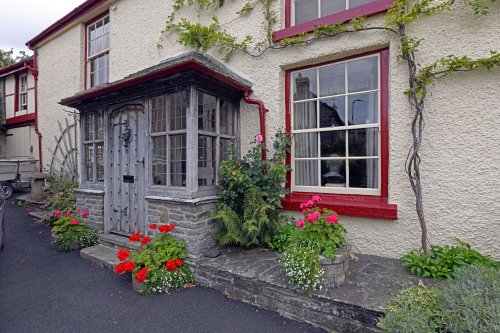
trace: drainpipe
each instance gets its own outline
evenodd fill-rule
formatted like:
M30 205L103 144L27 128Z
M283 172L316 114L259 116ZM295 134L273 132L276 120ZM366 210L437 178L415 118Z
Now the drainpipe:
M43 173L42 150L42 135L38 127L38 75L37 52L36 48L31 46L27 46L34 54L33 60L32 64L27 66L30 70L34 78L34 91L35 99L34 97L35 103L35 133L37 134L38 138L39 162L39 169L40 173Z
M269 110L265 108L264 104L261 100L249 98L250 94L251 96L252 90L246 90L243 97L246 103L251 104L258 105L259 109L260 121L260 134L261 134L263 138L262 145L263 143L262 154L262 160L266 160L267 157L265 145L266 143L266 129L265 118L265 114Z

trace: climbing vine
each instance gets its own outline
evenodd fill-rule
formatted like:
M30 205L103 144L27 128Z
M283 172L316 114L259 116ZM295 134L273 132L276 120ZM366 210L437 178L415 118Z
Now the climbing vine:
M357 17L348 22L341 22L328 25L316 26L311 33L305 33L273 43L272 35L277 19L276 14L272 9L276 0L259 0L246 2L231 21L221 24L215 13L217 9L225 5L225 0L174 0L173 13L169 16L163 34L176 33L180 44L202 51L215 50L223 54L225 60L229 60L238 51L253 57L260 57L270 50L276 50L294 46L298 47L310 44L326 38L334 38L341 35L373 30L383 30L396 37L399 43L398 59L404 61L408 68L408 88L405 92L414 113L411 124L412 142L405 164L405 170L416 199L416 210L421 230L421 247L429 255L431 252L427 235L427 225L424 214L420 165L421 161L420 150L423 141L425 104L429 88L436 79L446 77L458 72L469 71L482 68L489 70L500 65L500 53L492 50L488 57L474 59L468 56L447 55L426 66L420 66L417 56L422 40L407 34L407 27L414 21L422 17L450 10L457 4L457 0L395 0L385 15L385 25L373 26L367 24L365 17ZM255 11L257 7L261 9L265 20L263 27L265 31L265 38L261 41L255 41L253 36L247 34L242 40L227 32L224 26ZM183 6L197 6L200 11L213 9L212 24L193 23L184 18L177 20L176 15ZM471 8L475 15L487 15L491 4L497 0L462 0L464 4Z

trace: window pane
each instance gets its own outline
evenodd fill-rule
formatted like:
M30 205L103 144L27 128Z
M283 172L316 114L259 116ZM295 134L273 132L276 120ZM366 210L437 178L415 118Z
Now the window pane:
M170 95L170 109L169 107L170 115L170 130L177 130L186 129L186 107L183 100L183 95L181 92L177 92Z
M95 41L95 53L93 54L96 54L102 51L103 49L103 42L102 37L98 37Z
M346 1L344 0L322 0L321 3L321 15L322 17L343 11L346 9Z
M200 91L198 94L198 129L205 131L211 132L215 132L216 110L216 98L213 96Z
M199 136L198 143L198 185L203 186L214 185L216 177L216 138L212 137L204 136Z
M378 92L370 92L372 93L367 93L351 95L348 96L348 123L351 125L378 123Z
M295 175L295 184L301 186L318 186L318 160L309 160L303 161L295 161L295 167L294 171Z
M317 116L316 101L306 102L294 103L293 106L294 113L293 115L294 129L308 129L317 127L317 122L316 120Z
M331 131L327 132L321 132L321 157L336 157L345 156L346 145L345 140L345 131Z
M220 133L230 135L235 135L236 119L235 115L236 111L236 106L232 103L222 100L220 102Z
M186 135L184 134L182 135L174 135L170 136L170 173L171 185L176 186L186 186Z
M378 89L378 57L372 57L364 59L350 62L347 64L348 68L348 78L349 92L356 92L369 90Z
M349 160L349 186L359 188L378 188L378 159L361 159L357 160Z
M104 34L105 32L105 34L109 32L109 16L105 17L103 21L104 21L103 32Z
M220 158L219 162L225 160L229 160L231 156L230 155L233 142L232 144L232 141L234 140L226 139L222 139L221 137L220 142L220 154L219 158Z
M292 74L293 94L293 101L315 98L317 97L317 72L316 68L311 70L307 70L296 72Z
M86 170L85 174L86 176L86 180L89 181L93 181L93 167L94 163L93 148L93 144L88 144L90 145L84 145L84 162Z
M309 158L318 157L318 144L317 140L318 134L316 133L304 133L300 134L294 134L295 142L295 158Z
M152 140L152 179L153 185L167 185L167 136L160 136L158 137L153 137Z
M97 59L92 59L90 62L90 72L93 73L97 71Z
M367 4L375 1L373 0L349 0L349 8L352 8Z
M96 146L96 163L97 181L101 182L104 181L104 143L97 143Z
M324 99L320 100L320 127L334 127L345 126L345 97L344 96L340 97Z
M153 97L152 100L151 126L151 133L162 132L166 132L166 116L167 112L166 108L166 104L165 99L167 98L163 95L161 96Z
M96 33L96 37L98 37L102 36L103 32L103 23L101 19L100 21L96 22L96 27L95 29Z
M84 140L86 141L90 141L94 139L94 113L86 113L84 117Z
M321 186L328 187L346 187L346 175L345 160L322 160L321 163Z
M349 156L378 156L378 128L370 128L368 129L362 129L350 130L348 136Z
M294 0L295 6L294 5L295 11L295 25L312 20L318 18L318 8L317 4L318 4L317 0Z
M345 64L340 64L319 68L320 92L320 96L329 96L341 94L345 93Z
M104 121L103 112L100 111L95 114L95 136L97 140L101 140L104 139Z

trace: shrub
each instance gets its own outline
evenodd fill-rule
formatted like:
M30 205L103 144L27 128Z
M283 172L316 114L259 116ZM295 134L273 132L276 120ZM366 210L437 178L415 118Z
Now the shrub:
M432 256L426 255L421 249L411 251L403 257L402 265L410 270L411 273L419 276L432 278L437 280L449 278L454 276L456 270L460 267L471 264L481 266L494 267L499 268L499 262L494 260L488 256L483 255L477 251L471 248L469 244L456 238L457 246L432 246Z
M387 307L385 315L379 322L379 326L384 332L413 333L421 332L474 333L500 332L500 276L498 268L469 265L458 268L454 278L450 280L448 285L441 289L433 288L429 289L421 283L399 293L391 304Z
M279 252L285 252L286 247L290 245L291 241L295 236L293 235L297 229L294 225L288 224L283 224L279 226L279 227L272 240L269 244L270 248Z
M98 244L99 236L99 231L95 229L86 227L81 233L79 237L79 243L84 247L89 247Z
M75 190L78 186L78 183L66 178L55 175L50 175L47 179L48 186L47 186L44 194L45 198L44 199L48 206L53 210L58 210L64 213L76 210L76 195ZM48 221L53 222L53 218L49 213L43 218Z
M120 262L115 268L115 272L122 275L126 272L131 272L134 279L140 283L144 283L144 288L141 289L141 294L148 295L179 289L190 283L194 282L194 278L188 266L183 261L187 256L187 252L185 248L184 241L176 239L168 233L174 229L174 224L158 226L159 234L153 239L147 236L136 233L130 236L130 242L140 242L141 244L139 251L128 251L124 249L117 250L117 255ZM157 224L151 224L150 229L156 230Z
M298 245L293 245L288 247L287 247L283 255L280 259L281 266L286 275L289 282L299 288L304 290L310 294L314 290L321 289L321 282L324 272L322 268L316 251L309 248Z
M78 211L79 216L75 215L73 212L69 211L63 214L58 210L52 214L52 232L57 233L57 243L60 249L64 251L68 251L72 250L73 244L77 241L81 246L88 247L97 244L98 238L98 231L87 227L83 217L87 217L89 213L85 211L80 212L79 208Z
M284 187L288 168L285 163L286 149L290 142L289 137L283 133L279 132L273 145L275 151L271 159L262 160L262 149L266 149L259 134L253 142L254 146L243 158L239 160L234 145L230 154L230 159L222 162L218 172L219 180L219 200L214 217L222 222L222 230L215 236L221 245L232 244L246 246L254 246L268 244L279 226L280 218L277 208L281 208L281 201L287 191Z

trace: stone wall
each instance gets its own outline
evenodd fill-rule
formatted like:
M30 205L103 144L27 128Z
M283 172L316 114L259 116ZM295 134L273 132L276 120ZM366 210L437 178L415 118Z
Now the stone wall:
M104 231L104 191L90 190L78 189L76 191L77 199L76 204L78 208L89 211L90 215L86 218L87 226L97 229L100 231Z
M149 229L149 224L153 223L162 224L168 224L173 223L176 229L171 233L176 237L185 241L187 250L190 258L197 258L202 256L207 251L214 248L217 245L213 236L219 229L219 223L212 219L212 214L215 210L216 206L216 198L212 197L192 200L182 200L170 198L150 197L146 197L147 205L146 209L148 220L147 224L149 232L152 233Z

